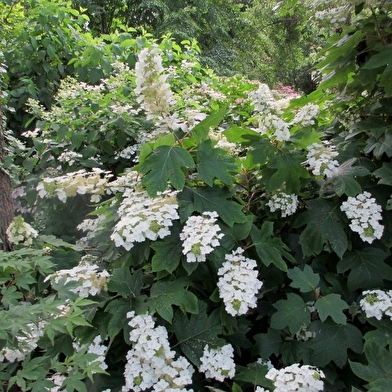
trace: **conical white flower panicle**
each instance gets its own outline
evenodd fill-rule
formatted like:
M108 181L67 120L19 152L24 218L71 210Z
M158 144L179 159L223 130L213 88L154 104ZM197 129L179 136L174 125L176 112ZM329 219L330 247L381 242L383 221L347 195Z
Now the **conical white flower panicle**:
M144 242L147 238L154 241L160 238L164 238L170 234L170 228L174 220L179 219L178 211L178 205L176 197L178 191L167 191L158 194L155 198L151 198L144 189L140 188L129 189L129 188L124 191L124 198L118 210L120 220L115 226L111 238L115 243L117 247L123 246L127 251L132 248L136 242Z
M257 294L262 286L262 282L258 280L257 262L254 260L243 257L243 249L239 248L226 256L226 260L218 271L219 280L217 284L219 291L219 295L224 302L226 311L233 316L245 315L249 309L257 307Z
M175 102L173 93L170 89L170 85L166 81L168 75L165 75L159 48L155 46L151 48L144 48L140 53L135 67L136 77L136 86L135 93L138 95L137 100L146 112L148 119L154 119L166 117L170 112L170 108Z
M132 344L132 348L127 353L127 363L124 370L125 384L122 389L122 392L157 391L186 391L185 386L192 383L192 376L195 370L185 357L181 356L175 359L175 353L170 347L168 339L168 332L164 326L156 326L153 318L149 315L137 315L132 311L127 314L127 318L130 320L128 324L132 329L129 335L129 339Z
M203 355L201 359L200 357L201 364L198 371L205 373L206 378L211 378L215 379L219 381L224 381L225 378L231 378L235 376L234 350L230 343L226 345L215 349L211 348L207 344L204 348Z
M347 201L342 203L341 209L351 221L349 226L353 231L358 233L361 239L365 242L372 243L375 239L379 239L382 237L384 226L379 223L382 218L381 214L382 210L381 206L376 203L376 201L369 192L364 192L354 197L348 197Z
M188 218L184 227L180 234L180 238L183 242L182 246L183 248L182 252L187 258L187 262L202 262L206 261L206 256L214 250L220 244L219 240L223 237L224 233L217 233L220 231L220 227L215 222L217 221L218 215L215 211L211 212L206 211L200 216L192 216Z

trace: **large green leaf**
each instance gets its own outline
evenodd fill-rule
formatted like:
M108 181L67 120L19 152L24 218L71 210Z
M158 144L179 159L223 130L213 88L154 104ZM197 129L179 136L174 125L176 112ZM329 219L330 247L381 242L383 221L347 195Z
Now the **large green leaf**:
M181 261L182 253L182 242L180 241L179 234L181 230L181 226L176 224L171 227L171 235L166 237L162 240L153 242L150 247L156 252L152 258L152 271L157 272L165 270L171 273L175 270Z
M277 357L280 353L283 340L281 332L270 328L266 333L262 333L254 335L255 344L254 349L255 353L256 353L262 358L269 358L274 353Z
M319 283L320 279L319 274L315 274L312 269L309 265L305 265L303 270L298 267L293 268L288 271L287 275L292 281L291 286L298 289L303 293L307 292L314 291Z
M310 312L304 300L299 295L292 293L287 293L287 299L283 299L278 301L273 305L277 310L271 317L271 327L278 330L283 329L287 327L292 335L296 334L303 326L307 326L310 322Z
M302 183L302 180L310 177L308 170L303 165L304 157L301 155L292 151L286 152L281 151L272 158L268 164L268 168L275 169L275 173L268 179L266 186L267 191L272 192L284 186L287 193L297 193L301 187Z
M190 282L187 279L183 278L172 281L159 281L153 284L150 291L150 295L148 302L149 312L153 314L153 313L157 312L162 318L171 323L173 318L173 310L172 306L176 305L180 307L183 312L194 313L198 313L197 297L191 292L187 288Z
M195 211L202 213L205 211L216 211L221 219L228 225L232 226L236 223L244 223L248 220L242 210L242 206L233 200L231 200L233 194L230 190L216 186L212 187L185 188L185 190L180 196L180 198L186 201L189 205L188 207L190 212Z
M316 336L309 341L309 347L315 351L312 354L312 360L316 366L323 367L327 365L332 361L341 369L346 364L348 356L347 351L349 349L357 353L361 353L363 348L362 335L359 329L353 325L348 323L346 325L338 324L328 319L324 321L316 320L309 326L309 330L316 333Z
M194 163L193 158L189 152L181 147L164 145L156 148L152 152L138 167L141 173L145 174L142 179L142 184L145 185L147 191L150 196L155 196L159 192L166 190L169 181L175 189L183 189L185 182L185 174L183 169L188 168L194 168Z
M131 274L129 268L116 268L107 284L108 290L124 297L128 297L135 298L139 295L143 286L142 275L142 270L140 269Z
M381 346L377 340L373 339L365 343L364 349L368 364L366 365L356 362L350 362L350 366L355 375L366 381L371 382L379 380L389 380L392 386L392 349L387 350L385 347Z
M222 149L214 147L211 140L209 138L199 145L197 153L197 169L200 177L207 185L212 186L215 178L227 185L233 185L233 173L237 171L238 169L236 164L234 158L229 155Z
M273 229L273 222L265 221L260 229L255 226L252 227L250 234L257 253L264 265L268 266L272 264L283 271L287 271L287 266L283 257L291 261L295 261L293 257L289 252L288 248L280 238L274 236Z
M320 253L324 248L331 249L341 258L348 247L348 240L343 228L342 217L337 204L332 201L323 199L308 200L308 210L299 215L294 223L294 227L298 228L306 225L300 236L300 243L305 256L316 255Z
M189 318L182 312L177 311L174 318L173 323L174 332L177 338L178 343L182 351L185 355L195 366L199 367L201 363L200 360L203 354L204 347L208 344L210 348L222 346L227 342L218 336L223 333L223 329L218 309L209 315L206 312L207 307L205 303L200 302L199 307L198 314L193 315Z
M269 370L267 366L257 362L255 362L250 364L246 367L238 366L236 368L236 374L234 379L238 381L250 383L256 386L261 386L271 388L273 388L273 385L271 381L265 378L265 376Z
M374 171L372 174L379 178L378 184L383 184L392 186L392 164L390 163L383 163L382 167Z
M359 289L365 290L380 286L383 284L383 280L392 280L392 268L387 264L384 261L388 255L381 249L373 247L368 247L363 249L347 252L337 265L337 269L338 273L344 273L350 270L347 281L348 288L352 291Z
M315 308L318 312L321 321L326 321L327 317L331 317L334 322L338 324L346 325L347 318L343 311L349 308L348 304L342 300L340 294L331 293L321 297L317 299L315 304Z

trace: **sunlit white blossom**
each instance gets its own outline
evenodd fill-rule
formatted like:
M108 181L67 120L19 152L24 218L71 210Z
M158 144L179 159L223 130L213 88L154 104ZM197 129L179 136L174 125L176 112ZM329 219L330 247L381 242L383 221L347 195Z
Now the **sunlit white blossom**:
M219 381L223 381L227 378L231 378L235 376L234 350L231 344L224 345L223 347L214 348L210 348L208 344L204 348L203 355L200 359L201 364L199 367L199 371L205 373L206 378L211 378L215 379Z
M270 369L266 375L266 378L272 381L275 387L274 392L316 392L324 390L324 384L321 379L325 377L323 372L315 367L307 365L300 366L299 364L294 364L278 370L274 368Z
M76 266L70 269L64 269L56 271L54 274L48 276L45 280L50 280L56 285L60 284L65 285L70 282L76 283L76 287L71 286L70 290L79 296L82 297L94 296L98 294L103 290L107 290L107 281L110 275L107 271L98 271L98 265L87 263L89 262L83 262L83 260Z
M223 300L227 312L233 316L237 316L246 314L248 310L257 306L257 294L262 286L262 282L258 278L257 264L255 260L249 259L243 256L243 249L240 248L225 256L225 261L222 266L218 271L219 279L217 285L219 291L219 295Z
M13 220L9 225L6 231L7 237L10 243L15 244L23 243L25 245L31 245L34 238L38 237L38 233L29 223L25 222L22 216L18 215Z
M140 53L135 67L136 79L136 84L135 93L138 95L137 100L146 112L148 119L153 119L157 117L164 117L169 114L171 107L175 102L174 96L166 80L167 76L164 72L161 55L159 48L155 46L151 48L144 48Z
M339 166L339 162L333 158L339 155L335 150L334 147L326 142L322 143L324 144L316 143L313 144L308 147L307 159L304 163L314 175L322 175L328 177L332 177L335 171Z
M184 227L180 235L180 239L183 241L182 246L182 252L187 258L187 262L203 262L206 260L206 256L213 251L215 247L219 246L220 242L219 240L223 237L224 233L219 233L220 229L219 225L215 224L219 215L215 212L206 211L201 216L192 216L188 218Z
M392 319L392 290L386 291L376 289L374 290L367 290L362 293L363 297L360 301L360 306L365 313L367 318L374 317L380 321L385 314Z
M382 219L381 214L382 210L381 206L377 204L375 199L370 193L366 191L354 197L348 197L347 201L343 202L341 206L341 209L351 221L349 226L353 231L358 233L362 240L371 244L375 239L379 239L382 237L384 226L379 223Z
M282 217L286 217L292 215L296 212L298 205L298 196L294 194L287 194L278 190L277 192L271 195L270 200L266 204L270 209L272 213L280 209Z
M129 339L132 343L132 347L128 352L126 356L127 362L124 372L125 384L122 389L122 392L136 392L148 390L157 391L186 391L185 386L192 383L192 377L194 369L185 357L181 356L175 359L176 353L170 348L167 331L164 326L156 326L153 318L149 315L135 315L135 311L127 312L127 318L130 320L128 324L132 329L129 335Z

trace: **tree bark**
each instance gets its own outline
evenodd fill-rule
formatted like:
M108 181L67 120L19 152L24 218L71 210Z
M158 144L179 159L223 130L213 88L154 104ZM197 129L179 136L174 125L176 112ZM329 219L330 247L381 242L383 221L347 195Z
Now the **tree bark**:
M12 195L12 191L11 180L8 174L2 166L4 159L5 152L4 151L4 144L3 121L2 108L0 104L0 241L0 249L6 251L10 251L12 248L12 244L8 240L6 235L6 231L9 225L12 221L14 217L14 201Z

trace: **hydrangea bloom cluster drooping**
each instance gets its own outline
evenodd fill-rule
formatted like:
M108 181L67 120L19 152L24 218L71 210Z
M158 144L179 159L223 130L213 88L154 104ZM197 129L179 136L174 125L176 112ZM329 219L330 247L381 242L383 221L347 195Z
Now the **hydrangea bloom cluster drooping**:
M61 201L65 203L68 197L73 197L80 193L80 195L87 194L91 194L91 202L99 202L105 193L107 184L112 175L109 171L104 171L98 168L94 168L92 172L88 172L84 170L80 170L76 172L68 173L62 176L51 178L44 178L37 186L38 195L42 198L52 196L57 196Z
M304 127L309 125L313 125L315 123L315 119L319 113L320 111L319 106L314 104L309 103L304 106L295 114L294 118L291 122L291 124L299 124Z
M307 392L316 392L324 390L324 384L321 379L325 377L323 372L315 367L307 365L300 366L299 364L294 364L278 370L274 368L270 369L266 375L266 378L272 380L275 388L273 392L296 392L300 391Z
M223 237L224 233L217 233L220 231L220 227L215 222L217 221L218 215L215 211L211 212L207 211L200 216L192 216L188 218L184 227L180 234L180 238L183 242L182 245L183 249L182 253L187 256L187 262L204 262L206 259L206 255L210 253L220 244L219 240Z
M233 347L229 344L219 348L209 348L208 343L204 348L203 352L203 356L200 358L201 364L198 371L205 373L206 378L211 378L215 379L219 381L224 381L225 378L232 378L235 374L234 351Z
M115 243L117 247L123 246L127 251L132 248L135 242L144 242L147 238L154 241L159 238L163 238L169 235L170 231L169 227L172 226L174 220L179 219L178 211L178 205L176 197L178 191L166 191L158 194L155 198L151 198L144 189L139 186L135 186L132 190L131 188L126 189L123 195L123 200L118 210L120 218L119 222L115 226L111 238Z
M303 163L308 166L310 171L315 175L322 175L328 177L332 177L335 170L339 167L339 162L333 158L339 155L334 149L334 147L325 142L324 144L316 143L313 144L308 147L307 161Z
M366 191L354 197L348 197L347 201L343 202L341 206L341 209L351 221L349 226L353 231L358 233L363 241L371 243L376 239L380 239L382 237L384 226L379 223L382 218L381 213L382 209L380 205L378 205L370 193Z
M273 194L269 200L266 205L270 208L271 212L274 212L280 209L282 217L286 217L292 215L296 212L298 204L298 196L294 194L287 194L281 191L277 191L277 192Z
M245 315L248 309L257 307L257 299L256 295L262 286L262 282L258 280L257 262L254 260L243 257L243 249L239 248L224 257L226 260L218 271L219 280L217 284L219 291L219 295L224 301L226 311L233 316Z
M8 227L6 233L9 241L14 244L22 243L27 246L32 244L32 240L38 236L38 232L30 225L24 221L23 217L19 215L15 217Z
M153 119L167 116L169 114L171 105L175 102L174 97L169 85L166 81L167 75L163 74L164 69L162 65L162 57L161 59L159 48L155 46L151 48L144 48L140 53L135 67L136 77L136 87L135 92L138 96L137 100L141 105L142 108L146 111L147 119Z
M384 315L388 316L392 321L392 290L384 291L376 289L377 290L367 290L362 293L363 297L360 302L360 306L365 313L367 318L374 317L380 321Z
M127 318L130 319L128 325L133 328L129 336L129 340L134 344L127 354L127 363L124 370L125 384L122 389L122 392L137 392L146 390L161 391L186 391L185 386L192 383L192 377L194 369L185 357L179 357L175 360L175 352L170 349L167 330L164 326L155 326L153 318L149 315L136 315L134 311L127 313Z
M70 282L74 282L77 283L76 287L73 287L69 290L81 297L88 297L89 295L93 296L98 294L103 290L107 290L107 281L110 275L107 271L98 271L98 265L87 263L82 259L78 265L71 269L65 269L56 271L54 274L48 276L45 280L50 280L57 284L66 284Z

